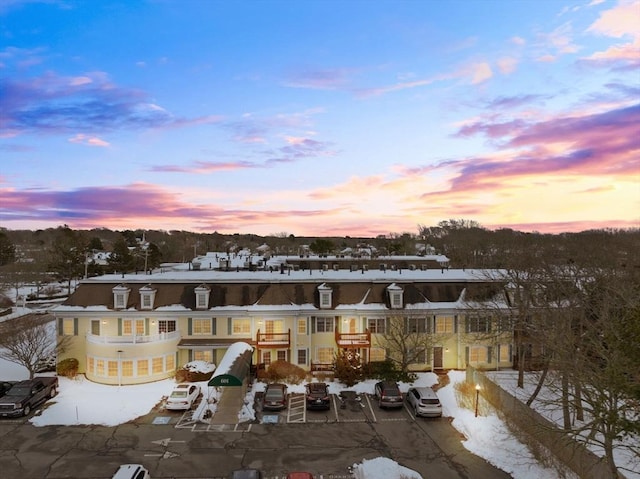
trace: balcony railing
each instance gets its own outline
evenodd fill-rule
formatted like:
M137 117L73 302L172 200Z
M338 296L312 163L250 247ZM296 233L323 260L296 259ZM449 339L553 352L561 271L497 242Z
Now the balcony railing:
M282 333L261 333L259 329L257 332L257 348L274 347L290 347L290 341L291 333L290 329L286 332Z
M335 332L336 344L340 347L371 347L371 332L367 329L362 333L341 333L337 331Z
M113 336L94 335L88 332L86 337L88 342L96 344L135 344L159 342L179 339L181 336L180 331L173 331L171 332L161 333L153 335L135 335Z
M333 372L334 370L334 364L332 363L328 363L316 362L312 361L311 364L311 372Z

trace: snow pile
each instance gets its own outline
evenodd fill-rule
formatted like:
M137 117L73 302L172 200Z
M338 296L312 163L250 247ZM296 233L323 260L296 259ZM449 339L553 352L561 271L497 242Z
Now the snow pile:
M355 479L369 479L374 478L397 479L423 479L420 474L410 469L400 465L393 460L383 457L379 457L370 460L364 459L361 464L354 464L352 471Z
M183 368L184 369L191 372L202 373L207 374L205 373L213 372L216 368L215 364L206 361L198 360L194 360L184 365Z

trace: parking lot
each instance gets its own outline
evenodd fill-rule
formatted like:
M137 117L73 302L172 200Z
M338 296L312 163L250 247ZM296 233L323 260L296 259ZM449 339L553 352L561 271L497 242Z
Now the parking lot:
M150 470L152 478L228 478L231 470L250 467L262 470L266 479L281 479L292 470L307 470L324 479L351 479L350 467L368 458L387 457L422 474L423 478L459 479L463 477L487 477L506 479L510 477L464 449L461 436L450 424L449 418L415 419L407 407L389 410L380 409L372 396L367 394L332 395L329 411L307 411L303 394L290 394L287 408L281 411L262 411L261 396L257 393L255 402L256 420L236 425L213 426L194 420L192 411L168 411L160 404L143 417L114 427L94 426L57 426L35 427L25 418L0 420L0 467L9 477L58 479L62 477L87 478L108 478L122 463L141 463Z
M308 410L306 406L305 395L300 393L290 394L287 408L281 411L266 411L262 409L262 398L260 393L256 394L255 408L257 421L262 424L311 423L341 423L368 422L372 423L390 421L407 421L415 419L412 413L404 404L402 408L392 409L379 408L374 396L368 394L344 391L339 395L331 393L330 410Z

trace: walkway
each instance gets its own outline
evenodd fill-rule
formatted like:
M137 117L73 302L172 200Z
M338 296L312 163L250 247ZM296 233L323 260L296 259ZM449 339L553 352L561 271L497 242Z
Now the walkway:
M231 386L221 387L221 393L216 410L211 420L210 424L238 424L238 415L244 404L244 398L243 387Z

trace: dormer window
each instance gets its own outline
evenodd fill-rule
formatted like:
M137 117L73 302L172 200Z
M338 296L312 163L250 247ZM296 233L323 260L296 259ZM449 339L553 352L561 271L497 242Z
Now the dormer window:
M403 289L395 283L387 287L391 309L401 309L403 306Z
M130 291L130 288L129 288L123 284L121 284L111 289L113 293L114 299L114 309L125 309L127 305Z
M318 286L319 296L319 303L320 309L330 309L332 306L332 288L323 283L322 285Z
M139 289L140 295L140 301L141 309L149 310L153 309L155 297L157 290L150 285L147 285Z
M196 300L196 309L207 309L209 304L210 288L203 284L195 288Z

